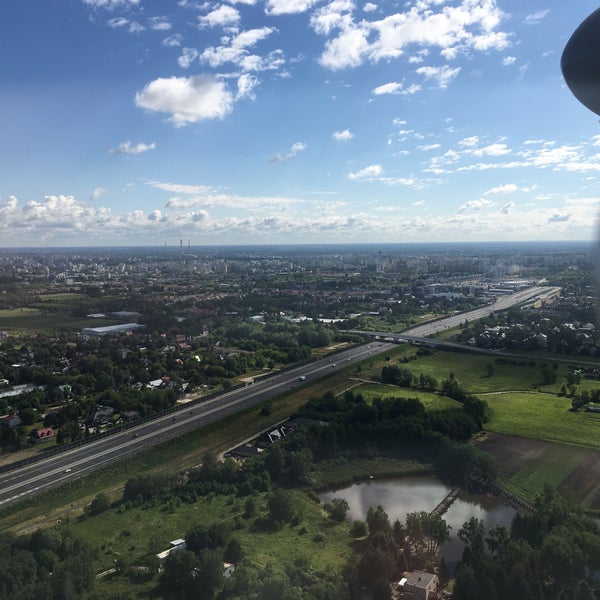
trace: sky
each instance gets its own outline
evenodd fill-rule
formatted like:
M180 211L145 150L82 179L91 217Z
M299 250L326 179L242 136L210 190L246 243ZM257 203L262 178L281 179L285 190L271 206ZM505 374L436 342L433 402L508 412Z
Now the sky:
M560 56L572 32L598 5L590 0L407 0L403 1L299 0L2 0L0 14L0 247L258 244L572 240L596 240L600 202L600 126L597 116L578 102L566 85L560 70Z

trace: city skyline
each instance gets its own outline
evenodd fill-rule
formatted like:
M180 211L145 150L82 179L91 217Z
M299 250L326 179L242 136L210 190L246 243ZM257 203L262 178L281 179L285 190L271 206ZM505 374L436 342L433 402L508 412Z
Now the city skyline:
M57 3L27 0L0 8L0 31L5 59L0 66L1 163L0 206L0 247L176 244L181 239L194 245L460 241L595 240L599 205L600 133L596 116L576 101L561 77L559 56L572 32L597 5L587 0L575 6L557 6L535 0L524 5L514 0L416 0L402 3L301 0L234 0L210 3L145 0L73 0Z

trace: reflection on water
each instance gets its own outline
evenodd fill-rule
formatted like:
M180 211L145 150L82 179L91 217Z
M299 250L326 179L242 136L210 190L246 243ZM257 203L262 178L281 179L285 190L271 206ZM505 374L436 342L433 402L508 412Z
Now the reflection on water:
M365 519L369 507L381 505L389 516L392 523L397 519L403 521L409 512L432 511L451 490L433 476L416 476L379 481L370 481L350 486L333 492L324 492L319 495L324 503L335 497L345 498L349 505L348 519ZM452 571L461 557L463 545L457 537L457 533L464 523L472 517L482 519L487 530L499 524L509 528L516 513L515 509L503 503L500 499L490 496L460 494L460 498L453 503L443 517L447 524L451 526L451 539L443 545L440 556L444 558Z

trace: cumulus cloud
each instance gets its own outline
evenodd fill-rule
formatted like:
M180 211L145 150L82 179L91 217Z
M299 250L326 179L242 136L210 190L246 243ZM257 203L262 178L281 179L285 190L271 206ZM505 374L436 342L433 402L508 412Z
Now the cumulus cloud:
M91 7L95 9L105 9L110 11L114 10L118 8L128 8L135 7L140 5L140 0L83 0L84 4Z
M363 5L363 11L369 13L367 12L372 12L376 11L378 7L376 4L369 2L368 2Z
M373 89L372 92L374 95L393 94L399 94L403 87L402 83L394 82L388 82L390 83L383 84Z
M152 143L148 144L141 142L134 145L131 141L126 141L121 143L118 147L110 149L108 154L123 154L132 155L144 153L148 151L156 149L156 143Z
M348 0L334 0L316 11L310 21L316 33L329 36L335 30L336 36L326 41L320 61L323 66L334 70L359 66L366 61L375 62L396 59L404 54L406 47L416 45L421 46L416 50L437 47L441 55L449 61L461 54L467 54L473 51L503 50L510 45L508 34L498 29L505 18L494 0L463 0L450 7L444 2L419 2L405 11L389 15L379 20L367 20L355 21L353 16L354 4ZM457 74L450 70L436 72L424 71L425 77L435 77L444 87Z
M150 17L148 20L150 29L157 31L166 31L170 30L172 26L170 22L168 21L166 17Z
M201 27L209 28L218 27L235 26L240 22L241 16L238 10L228 5L221 5L205 15L199 17L198 20Z
M476 200L472 200L467 202L463 204L459 207L459 211L462 212L470 210L479 210L483 208L491 206L494 204L492 201L485 199L480 199Z
M439 88L445 89L453 78L454 79L460 72L461 68L457 67L452 68L447 65L441 67L423 66L416 69L416 73L422 75L427 79L435 81Z
M352 180L370 180L378 177L382 174L383 170L381 164L374 164L366 167L356 172L352 172L348 174L348 178Z
M505 184L491 188L484 193L484 195L488 195L503 194L516 192L519 189L517 185L513 184Z
M267 14L273 15L296 14L306 12L319 2L319 0L267 0L265 9Z
M516 57L512 56L507 56L503 58L502 63L505 66L509 66L515 63L516 61Z
M169 119L175 126L179 127L209 119L222 119L232 111L234 99L225 82L208 75L198 75L187 78L179 77L159 78L147 84L142 91L136 93L135 102L137 106L153 111L166 113L170 115Z
M161 45L168 47L180 47L184 37L179 34L173 34L162 40Z
M332 138L337 141L347 141L353 138L355 136L347 129L341 131L337 131L332 134Z

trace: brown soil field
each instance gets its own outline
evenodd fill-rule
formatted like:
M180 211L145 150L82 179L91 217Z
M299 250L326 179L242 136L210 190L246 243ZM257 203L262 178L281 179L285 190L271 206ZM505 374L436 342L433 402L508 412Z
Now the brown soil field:
M600 451L590 449L589 453L578 465L563 481L558 488L559 492L568 492L576 497L578 501L594 510L600 510Z
M503 474L508 480L528 464L532 460L538 457L550 444L550 442L505 434L488 432L485 436L478 444L479 448L491 454L498 460Z

